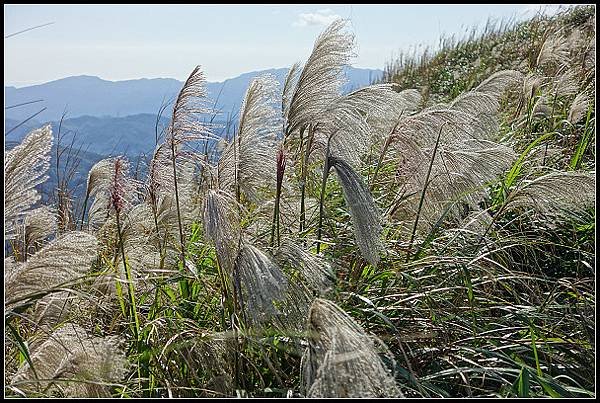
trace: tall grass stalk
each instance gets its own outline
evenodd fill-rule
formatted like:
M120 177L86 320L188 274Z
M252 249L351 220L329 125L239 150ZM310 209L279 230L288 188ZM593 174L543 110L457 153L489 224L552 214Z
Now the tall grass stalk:
M434 162L443 129L445 125L444 123L440 128L432 153L428 168L428 170L424 180L424 184L422 189L416 214L410 237L409 243L407 249L407 253L406 257L405 262L408 263L410 259L412 247L416 233L419 219L421 211L425 197L426 191L429 184L429 179Z

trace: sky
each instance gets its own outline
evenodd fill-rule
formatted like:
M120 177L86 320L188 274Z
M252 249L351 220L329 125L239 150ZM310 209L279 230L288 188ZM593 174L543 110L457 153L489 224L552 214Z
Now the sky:
M441 35L461 35L475 26L483 26L489 18L522 20L532 16L540 8L546 13L556 13L557 5L323 5L316 4L292 5L10 5L4 5L4 84L19 87L37 84L75 75L92 75L113 81L130 79L163 77L184 80L197 64L201 66L208 81L222 81L250 71L291 66L294 62L306 60L319 33L332 21L340 17L350 19L349 30L354 33L357 55L351 62L356 67L381 69L401 51L411 51L420 46L437 46ZM15 35L19 31L47 23L51 24Z

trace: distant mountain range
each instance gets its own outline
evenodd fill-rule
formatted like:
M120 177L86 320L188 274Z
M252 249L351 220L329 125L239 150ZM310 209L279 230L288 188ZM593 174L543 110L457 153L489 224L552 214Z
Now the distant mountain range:
M19 88L5 86L5 105L9 107L38 100L42 101L5 109L5 141L21 141L26 134L48 122L52 124L53 131L57 133L61 116L66 110L66 116L62 124L62 133L66 133L65 143L75 136L75 146L101 156L126 154L131 157L151 153L155 145L155 130L157 114L163 102L173 101L184 83L180 81L166 78L117 81L113 82L90 76L74 76L38 85ZM207 82L208 105L216 105L215 109L222 112L215 117L213 122L218 127L214 131L217 135L221 135L229 119L236 125L240 105L250 82L257 76L270 74L282 83L289 69L282 68L251 72L220 82ZM347 82L343 92L369 85L381 76L382 70L348 68L346 72ZM169 111L165 112L159 122L159 126L165 127L170 117ZM33 114L46 107L43 112L28 120Z
M148 114L137 114L123 117L109 117L84 116L64 119L60 128L63 138L62 142L66 147L74 138L74 147L101 155L121 155L136 156L143 153L149 153L153 151L155 142L156 115ZM46 123L51 123L56 143L59 126L59 121L43 122L33 119L26 122L5 136L6 141L19 141L31 131L42 126ZM23 121L7 118L5 119L6 132L10 130ZM168 119L164 116L159 122L159 129L168 125Z
M5 106L11 106L38 100L42 101L5 110L7 118L22 121L45 107L44 111L35 117L38 122L58 121L65 110L69 119L83 116L106 117L121 117L139 114L157 115L162 103L173 100L184 83L170 78L143 79L120 81L109 81L93 76L73 76L38 85L16 88L11 86L5 87ZM284 80L289 68L281 68L251 72L220 82L207 82L209 105L216 105L216 110L220 110L225 115L219 120L226 120L227 113L237 114L245 92L251 80L260 75L271 74L280 82ZM347 91L362 87L381 77L382 70L350 68L345 71L348 82L343 90Z
M155 145L155 132L158 112L162 104L173 100L183 85L181 81L166 78L129 80L113 82L90 76L74 76L38 85L19 88L5 86L5 120L5 147L7 151L17 144L31 131L48 123L52 125L55 136L52 154L52 168L56 165L57 134L61 117L66 110L66 115L61 125L62 140L59 149L68 149L73 140L73 153L77 155L77 166L70 181L69 187L79 197L85 189L85 184L89 170L97 161L110 155L127 155L135 167L140 157L152 155ZM212 131L221 136L228 121L237 122L237 116L244 94L253 78L270 73L282 84L289 69L283 68L251 72L220 82L208 82L209 103L221 112L213 122L217 127ZM382 70L348 68L346 72L347 82L342 91L347 92L373 83L382 76ZM49 179L40 189L46 200L57 186L56 169L50 169ZM170 116L168 110L157 123L159 128L168 126ZM65 161L61 161L58 171L63 173ZM43 108L47 108L32 119L27 119Z

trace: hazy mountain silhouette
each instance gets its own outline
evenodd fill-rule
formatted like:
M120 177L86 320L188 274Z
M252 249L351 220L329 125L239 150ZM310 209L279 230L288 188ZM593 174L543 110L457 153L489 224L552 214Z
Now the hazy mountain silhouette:
M38 85L19 88L5 87L5 106L9 106L42 99L43 101L6 110L6 118L24 120L44 107L47 109L35 117L38 122L58 121L65 110L70 118L82 116L109 117L121 117L138 114L157 114L162 103L172 101L184 83L170 78L142 79L119 81L107 81L97 77L84 75L65 78ZM207 88L209 95L209 105L214 106L225 115L218 120L227 120L227 113L237 114L242 98L252 79L262 74L273 74L281 83L287 74L288 68L281 68L250 72L222 82L207 82ZM382 70L351 68L345 70L348 81L345 91L368 85L382 74Z

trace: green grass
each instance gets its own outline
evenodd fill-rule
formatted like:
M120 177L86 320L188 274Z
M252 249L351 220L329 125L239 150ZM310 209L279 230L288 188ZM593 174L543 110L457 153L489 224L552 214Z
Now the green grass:
M321 256L332 265L336 281L324 295L387 345L395 360L394 376L406 397L595 397L595 210L575 218L538 213L532 208L512 208L508 202L527 182L550 172L595 172L595 103L590 103L584 117L577 122L568 122L569 108L576 94L554 95L547 115L535 115L533 105L541 96L551 94L552 80L562 73L552 64L534 64L546 33L561 28L567 34L577 27L587 39L596 37L589 24L595 9L589 6L576 8L552 18L540 17L528 22L492 24L462 40L445 39L440 52L401 57L387 66L384 80L422 91L425 105L448 101L478 84L494 71L511 68L549 78L531 98L523 101L517 93L503 98L497 141L512 146L517 157L502 175L487 184L479 206L485 219L467 226L470 210L455 215L467 195L446 202L437 218L423 232L418 225L426 188L415 196L421 201L416 215L386 221L383 232L386 250L376 268L364 260L356 245L349 212L338 180L323 178L321 163L307 164L306 195L316 201L322 196L322 223L318 223L319 205L307 203L303 238L314 239L322 226ZM109 390L116 397L303 397L301 364L307 341L304 318L284 329L276 325L258 326L246 317L245 297L235 275L220 265L214 246L205 240L202 212L195 212L195 219L185 225L185 268L180 258L165 258L165 273L135 273L124 243L108 228L98 232L102 247L88 279L73 288L94 302L70 313L69 320L87 324L94 336L117 336L129 364L125 377ZM31 363L27 341L37 328L25 319L28 312L6 311L7 339L5 371L11 375L25 362ZM388 187L398 172L394 159L378 159L378 146L374 146L360 174L364 178L378 177L374 184L367 180L379 208L391 206L397 191ZM257 244L272 244L270 223L274 222L272 211L242 198L241 225ZM588 91L593 99L592 69L576 62L584 50L576 48L570 56L579 91ZM92 294L94 280L106 278L111 292ZM158 244L177 251L179 230ZM5 385L6 396L22 396L17 387ZM438 148L438 142L425 163L431 168ZM315 246L307 242L306 249L315 254ZM61 393L42 391L41 396Z

